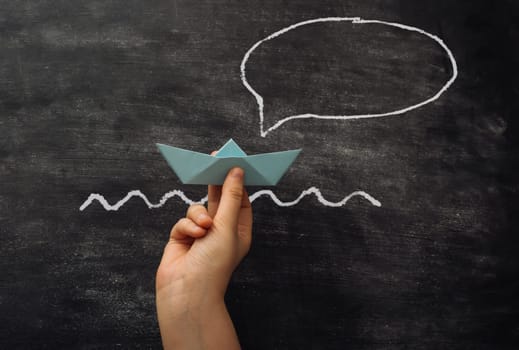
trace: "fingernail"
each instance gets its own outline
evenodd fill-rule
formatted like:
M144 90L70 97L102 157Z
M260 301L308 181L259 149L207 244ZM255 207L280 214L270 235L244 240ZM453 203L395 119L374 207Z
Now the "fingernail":
M236 178L242 178L244 174L244 171L240 168L234 168L231 173L231 177L232 176Z
M199 215L198 216L196 221L199 222L206 220L211 219L210 216L204 213L203 213Z

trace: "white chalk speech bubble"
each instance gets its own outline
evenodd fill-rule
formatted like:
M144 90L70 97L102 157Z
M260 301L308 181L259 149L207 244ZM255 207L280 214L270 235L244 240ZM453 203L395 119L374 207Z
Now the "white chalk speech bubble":
M430 103L436 100L451 86L458 76L458 69L456 61L451 51L445 43L437 36L427 32L422 29L394 22L388 22L377 20L365 20L358 17L328 17L308 20L291 25L273 33L257 42L245 53L240 66L241 76L242 83L255 98L258 106L259 113L260 135L264 138L270 132L276 129L289 120L310 118L325 119L357 119L372 118L399 115L421 107ZM389 112L373 114L343 115L321 115L309 113L294 115L286 117L278 121L268 129L264 130L264 104L263 97L256 91L252 87L247 80L246 75L246 65L253 51L257 49L260 45L290 31L302 26L323 22L350 22L354 24L381 24L406 30L419 33L436 41L444 50L448 55L452 68L452 75L450 78L435 95L425 100L410 106Z

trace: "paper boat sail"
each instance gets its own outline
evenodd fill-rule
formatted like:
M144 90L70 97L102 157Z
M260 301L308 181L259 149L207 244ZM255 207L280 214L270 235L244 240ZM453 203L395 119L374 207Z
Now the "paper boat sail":
M272 186L277 184L280 179L300 153L301 149L259 154L248 156L231 138L214 156L162 144L157 144L157 146L169 165L184 184L206 184L222 185L229 170L234 167L239 167L243 169L245 173L245 177L244 181L245 185L263 185Z

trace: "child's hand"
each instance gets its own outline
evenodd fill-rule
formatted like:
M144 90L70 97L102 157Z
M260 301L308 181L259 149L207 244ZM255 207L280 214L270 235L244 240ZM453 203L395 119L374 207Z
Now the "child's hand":
M223 186L208 186L208 208L196 204L189 208L186 217L178 221L172 230L157 272L156 282L158 319L165 348L172 346L191 348L198 346L202 349L213 347L230 349L239 347L235 333L224 303L224 294L233 271L249 250L251 242L252 220L252 211L248 196L243 186L244 173L240 168L234 168L229 172Z

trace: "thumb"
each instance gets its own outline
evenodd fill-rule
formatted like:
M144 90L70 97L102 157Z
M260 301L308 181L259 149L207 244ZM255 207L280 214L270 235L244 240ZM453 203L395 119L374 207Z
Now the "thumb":
M214 222L227 228L230 228L230 231L234 233L237 227L244 189L243 187L244 177L244 171L240 168L233 168L228 174L222 188L222 194L216 215L215 214Z

